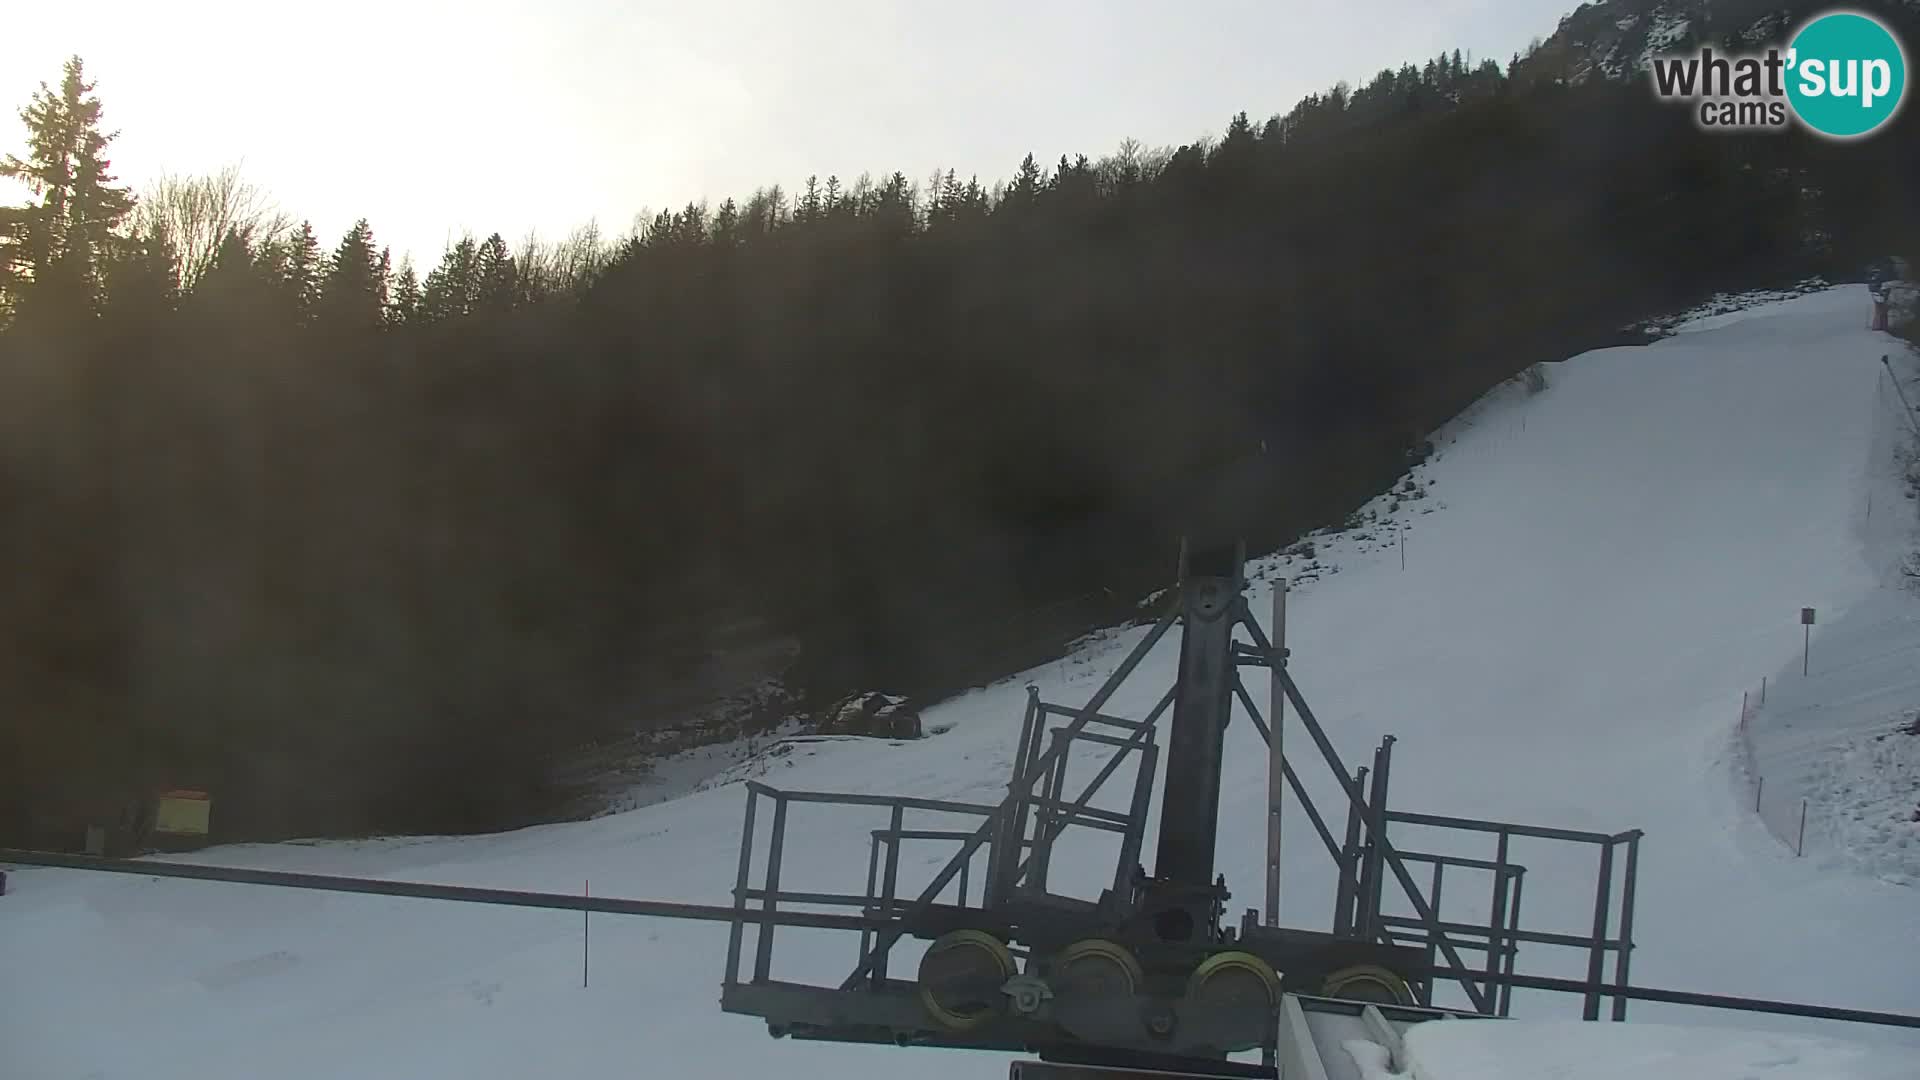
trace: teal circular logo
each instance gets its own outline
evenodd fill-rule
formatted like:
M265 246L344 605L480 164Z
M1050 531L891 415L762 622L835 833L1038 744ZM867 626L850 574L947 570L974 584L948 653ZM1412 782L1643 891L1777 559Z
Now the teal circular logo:
M1787 97L1797 117L1813 131L1834 138L1855 138L1875 131L1895 116L1904 98L1906 61L1902 45L1884 25L1870 16L1853 12L1837 12L1816 17L1804 25L1789 43Z

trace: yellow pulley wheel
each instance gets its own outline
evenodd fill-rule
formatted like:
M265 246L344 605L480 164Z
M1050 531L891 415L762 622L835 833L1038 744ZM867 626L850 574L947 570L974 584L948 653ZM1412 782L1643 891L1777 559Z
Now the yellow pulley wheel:
M987 932L967 929L950 932L933 941L920 961L917 980L920 1000L930 1016L943 1027L957 1032L974 1028L992 1018L1000 1009L1003 984L1017 972L1015 962L1006 944Z
M1103 939L1087 939L1068 946L1055 956L1050 963L1050 981L1057 997L1080 999L1095 997L1121 997L1135 995L1144 982L1144 971L1131 952L1117 943Z
M1210 1008L1251 1007L1266 1009L1277 1007L1281 998L1281 978L1267 961L1250 953L1234 951L1214 954L1201 963L1188 978L1186 994L1187 1002Z
M1329 976L1323 985L1323 996L1382 1004L1415 1005L1415 996L1406 979L1387 969L1373 965L1355 965L1338 971Z

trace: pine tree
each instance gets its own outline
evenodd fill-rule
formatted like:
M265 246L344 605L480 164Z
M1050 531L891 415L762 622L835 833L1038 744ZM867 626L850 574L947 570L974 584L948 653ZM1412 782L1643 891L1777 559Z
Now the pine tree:
M310 222L305 220L289 239L286 256L285 279L299 322L310 323L319 300L322 265L317 240Z
M7 325L20 295L29 279L30 260L27 253L31 215L30 208L0 207L0 330Z
M714 216L711 229L712 241L716 247L731 248L739 244L741 231L741 214L735 200L730 197L723 201Z
M370 223L360 218L343 238L329 261L322 283L319 310L321 324L334 331L354 332L376 328L383 323L386 285L382 263L385 253L375 254Z
M85 74L82 60L76 55L66 62L58 92L43 84L20 115L28 129L28 155L25 160L10 154L0 164L0 176L20 181L41 203L14 211L5 222L12 241L22 244L24 261L35 281L46 284L61 280L76 288L88 305L99 302L106 263L111 256L111 231L134 206L129 190L114 185L104 153L114 136L100 131L102 106Z
M940 225L949 225L957 220L964 206L965 191L958 181L954 170L949 169L941 180L937 196L938 213L933 215Z
M1028 153L1023 159L1012 183L1007 190L1000 207L1015 214L1027 214L1036 207L1045 185L1045 178L1032 153Z
M517 292L517 274L516 265L501 234L495 231L479 248L476 265L478 306L483 310L498 312L508 311L512 308Z
M1247 179L1256 157L1256 141L1247 112L1241 111L1232 117L1221 141L1214 149L1209 162L1210 167L1236 184Z
M189 299L207 308L233 316L263 308L270 310L287 302L286 281L271 269L275 256L271 249L256 250L238 230L229 230L217 247L210 263L189 294Z
M903 173L896 171L872 193L871 215L883 238L904 238L914 231L916 209L911 187Z
M471 236L466 236L444 252L439 266L428 274L424 284L419 313L424 322L438 322L465 317L473 312L479 293L477 246Z
M389 306L392 274L392 261L390 248L383 246L375 265L373 294L382 322Z
M807 178L805 191L797 205L795 213L796 221L802 224L813 223L822 217L822 199L817 176L811 175Z
M150 320L173 308L178 298L178 255L163 226L156 223L146 231L115 239L106 277L106 311L133 320Z
M422 289L410 257L402 260L387 312L388 324L394 326L405 325L413 321L417 314L422 300Z

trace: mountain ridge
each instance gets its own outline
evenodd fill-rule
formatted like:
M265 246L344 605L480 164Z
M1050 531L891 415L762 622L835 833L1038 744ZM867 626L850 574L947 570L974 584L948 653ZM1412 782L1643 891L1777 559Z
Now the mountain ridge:
M1853 4L1791 0L1601 0L1582 4L1561 19L1554 32L1516 62L1515 68L1576 84L1598 77L1622 81L1643 75L1653 57L1707 45L1745 49L1781 42L1792 30L1810 18L1829 10L1857 10L1869 14L1920 11L1920 0L1874 0Z

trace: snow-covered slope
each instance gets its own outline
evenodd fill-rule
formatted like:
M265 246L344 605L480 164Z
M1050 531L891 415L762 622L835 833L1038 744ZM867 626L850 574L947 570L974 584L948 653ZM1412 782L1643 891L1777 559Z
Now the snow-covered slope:
M1802 656L1792 658L1747 693L1748 710L1735 743L1742 793L1781 844L1830 869L1862 873L1900 884L1920 885L1920 667L1914 661L1920 654L1920 556L1913 538L1910 489L1920 490L1912 430L1902 413L1920 397L1920 381L1904 362L1877 382L1875 437L1864 503L1855 509L1858 526L1886 586L1839 614L1816 610L1817 630Z
M1350 766L1362 763L1381 733L1397 733L1393 801L1404 808L1608 831L1644 827L1633 976L1642 984L1908 1012L1920 1001L1920 897L1912 889L1784 853L1738 796L1729 734L1743 689L1798 658L1801 606L1820 608L1823 628L1884 597L1885 545L1906 541L1860 529L1876 440L1878 360L1899 343L1866 330L1866 289L1848 286L1717 319L1648 347L1600 350L1551 367L1545 393L1504 388L1437 437L1438 455L1416 472L1428 498L1381 497L1370 528L1317 540L1313 563L1328 572L1297 590L1288 609L1294 675ZM909 1070L926 1080L1001 1075L999 1056L772 1041L758 1023L717 1011L724 927L612 917L592 919L590 987L582 988L583 925L579 915L51 871L18 871L0 905L0 1075L12 1080L412 1077L880 1075ZM490 837L232 848L203 853L203 861L506 887L721 903L732 885L742 790L723 785L625 814ZM902 792L986 802L1000 797L1028 680L1054 702L1082 701L1144 631L1138 626L1096 636L1068 658L925 712L936 737L912 744L815 742L764 765L766 781L789 788ZM1258 904L1265 782L1257 735L1243 722L1230 731L1219 859L1240 906ZM795 810L782 888L848 891L864 881L865 828L885 821ZM1591 911L1592 863L1528 851L1527 924L1580 932ZM1282 915L1292 925L1323 926L1332 904L1326 861L1297 812L1290 817ZM1920 1035L1634 1004L1636 1019L1839 1035L1920 1051ZM829 933L782 931L776 976L836 981L851 964L851 945ZM1176 657L1170 639L1108 711L1141 714L1163 690ZM1517 1016L1569 1017L1577 1001L1516 992ZM1295 556L1263 562L1252 600L1265 612L1267 581L1307 564ZM1104 874L1103 852L1056 862L1055 873ZM1881 513L1911 523L1913 506L1897 493ZM1324 798L1331 788L1318 767L1303 771Z

